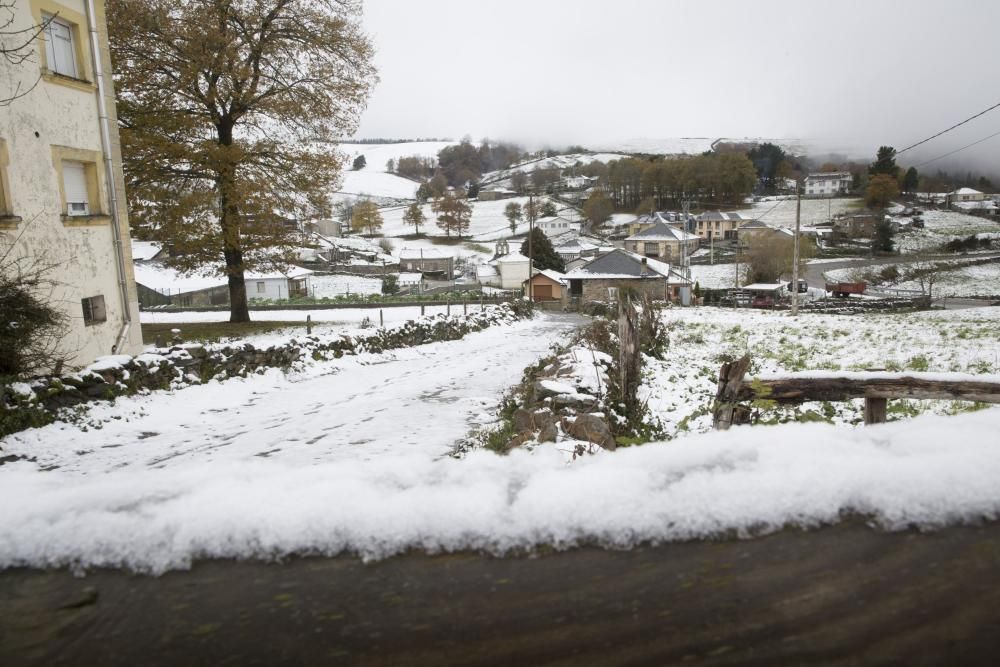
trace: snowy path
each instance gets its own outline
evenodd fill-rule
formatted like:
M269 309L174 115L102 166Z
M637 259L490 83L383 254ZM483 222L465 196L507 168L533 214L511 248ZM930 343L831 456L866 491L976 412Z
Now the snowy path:
M280 459L292 464L371 459L406 454L444 455L476 422L492 420L500 392L519 381L522 371L581 321L575 317L544 314L534 320L488 329L460 340L312 365L297 377L272 370L266 375L186 388L176 392L119 400L118 405L95 408L96 417L119 416L85 432L74 426L59 424L14 435L2 443L5 454L33 455L39 468L58 468L65 472L96 473L135 467L159 468L179 464L220 462L259 457Z

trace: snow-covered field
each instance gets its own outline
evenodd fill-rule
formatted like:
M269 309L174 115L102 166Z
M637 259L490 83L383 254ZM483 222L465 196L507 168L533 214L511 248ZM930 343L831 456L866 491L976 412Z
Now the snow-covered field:
M935 298L948 297L994 296L1000 294L1000 262L970 266L958 266L953 269L942 269L934 278L932 293ZM848 281L869 279L890 266L887 263L859 268L847 268L832 270L823 274L829 281ZM920 291L925 288L918 280L911 279L894 282L880 283L879 287L895 289ZM969 261L969 257L961 260L924 262L913 264L902 264L896 265L900 271L905 272L916 267L929 267L933 265L953 265Z
M724 357L738 357L748 352L753 360L752 373L816 370L861 370L868 369L1000 373L1000 307L902 314L829 315L810 313L794 318L784 312L718 308L672 309L663 315L669 329L670 346L665 361L652 360L643 389L653 416L661 421L668 437L703 432L711 428L710 405L715 395L719 368ZM765 414L765 419L784 420L810 413L806 418L856 424L864 419L861 401L805 405L795 409L781 409ZM926 411L944 415L965 409L970 405L943 401L890 401L889 420Z
M313 298L331 298L342 295L357 294L367 295L381 293L382 283L380 279L349 275L314 275L310 278L310 282Z
M529 202L529 197L519 197L497 201L478 201L470 202L473 208L468 235L475 241L491 241L511 236L511 232L509 222L503 213L507 205L514 202L523 206ZM412 234L415 230L402 222L406 207L392 207L380 210L383 218L382 235L389 237L395 237ZM427 222L421 226L420 232L433 236L446 236L436 223L436 217L429 203L421 206ZM528 233L528 222L523 222L518 225L517 233Z
M832 216L842 213L848 213L858 210L862 205L861 199L838 199L802 199L801 203L800 226L809 226L830 221ZM734 211L745 218L758 219L768 224L786 227L794 227L796 215L796 204L795 197L756 202L750 208Z
M378 200L414 199L419 183L385 171L388 160L398 161L400 157L416 156L434 158L441 149L456 142L408 142L392 144L341 144L340 148L348 157L340 186L336 197L365 196ZM356 171L350 168L353 161L358 155L365 155L366 167Z
M721 263L712 265L704 265L700 264L691 266L691 278L697 282L700 287L713 289L730 288L736 286L736 263ZM746 264L740 265L741 273L745 275Z
M947 242L956 239L963 239L973 234L984 234L1000 232L1000 223L982 218L953 211L928 210L921 215L926 228L916 229L899 233L895 238L896 245L901 252L908 253L938 249Z
M675 308L663 313L671 337L666 361L648 363L641 392L670 439L573 461L551 445L501 456L477 451L458 461L444 455L473 426L491 422L500 392L576 322L556 314L486 330L460 341L314 363L289 374L277 372L117 400L94 408L84 426L57 423L0 440L3 453L35 458L0 465L0 568L21 565L127 566L154 572L189 566L192 559L211 557L278 557L293 553L333 554L348 551L376 559L417 547L435 551L471 548L499 552L545 544L561 548L589 542L625 548L642 542L764 533L788 526L814 527L859 512L885 528L927 527L996 517L1000 511L1000 450L996 445L1000 408L969 412L969 403L890 401L888 425L855 428L861 408L853 403L805 405L794 413L763 408L764 422L798 417L834 422L736 428L726 433L707 433L718 368L724 356L750 352L755 361L751 372L873 368L997 373L1000 368L1000 309L850 316Z

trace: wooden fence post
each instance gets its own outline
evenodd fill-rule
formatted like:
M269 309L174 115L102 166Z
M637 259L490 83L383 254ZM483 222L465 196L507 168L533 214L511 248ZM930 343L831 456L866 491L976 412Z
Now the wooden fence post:
M311 318L311 314L307 314L306 321L307 335L311 335L312 325Z
M384 326L384 318L383 309L379 309L380 324L380 328Z
M619 313L618 330L620 346L620 384L623 400L626 406L627 414L632 415L637 401L637 391L640 380L641 354L638 326L638 316L629 294L619 296Z
M420 312L421 316L424 316L425 314L425 304L421 304L420 307Z
M881 398L865 397L864 402L864 420L866 425L885 423L887 416L887 398Z
M738 404L737 396L742 386L744 377L750 365L750 355L745 355L741 358L731 362L725 362L720 369L713 421L714 428L718 430L726 430L734 423L742 423L748 411Z

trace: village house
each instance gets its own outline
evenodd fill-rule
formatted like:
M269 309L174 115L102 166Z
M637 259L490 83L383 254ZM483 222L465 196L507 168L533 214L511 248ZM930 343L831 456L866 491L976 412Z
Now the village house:
M989 197L984 193L972 188L964 187L947 194L949 203L978 202L986 200Z
M810 197L831 197L849 193L853 180L851 172L824 172L809 174L804 180L804 195Z
M158 262L137 262L133 268L140 302L143 308L164 305L187 307L202 306L219 306L229 304L229 290L226 277L213 274L182 274ZM283 272L246 272L243 277L248 301L261 300L273 301L303 298L311 294L310 278L314 271L296 266L290 266Z
M437 247L422 248L404 248L399 251L399 263L401 271L412 272L418 272L436 278L452 279L454 275L454 257L451 252Z
M581 231L582 223L578 221L572 221L560 216L541 218L535 221L534 226L538 228L549 238L570 232L578 234Z
M103 0L86 3L75 0L18 0L4 10L7 31L45 24L43 32L24 48L34 50L27 58L0 58L0 73L6 90L26 93L8 102L0 119L0 253L7 262L17 262L23 271L51 266L47 275L56 287L44 297L66 317L57 353L72 367L83 367L102 355L139 353L142 345L121 165L121 155Z
M833 233L838 236L854 239L863 238L871 238L875 232L875 228L880 215L870 211L864 211L853 214L836 216L833 220Z
M656 223L644 230L625 239L625 249L640 255L668 262L680 261L685 255L689 256L698 249L700 242L699 236L682 230L660 218Z
M543 270L535 272L530 281L524 280L523 287L526 294L530 294L533 301L561 301L566 293L566 282L564 274L551 270Z
M507 189L498 188L496 189L483 189L478 192L478 201L494 201L512 198L518 196L515 191Z
M714 211L702 213L695 217L695 227L693 231L702 239L731 240L736 239L736 231L746 220L736 213Z
M678 274L666 263L619 249L616 249L568 272L563 276L569 287L569 296L583 303L594 301L606 301L615 297L619 288L626 287L650 295L653 299L686 303L690 303L691 280Z
M758 220L751 220L741 225L737 230L737 239L740 246L744 248L751 248L760 243L768 241L777 235L781 235L789 237L794 236L792 230L782 227L768 224Z

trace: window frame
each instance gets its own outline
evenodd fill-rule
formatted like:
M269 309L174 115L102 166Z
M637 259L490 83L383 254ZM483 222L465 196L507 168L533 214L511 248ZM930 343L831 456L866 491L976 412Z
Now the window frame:
M52 150L53 167L58 181L60 213L64 225L71 226L99 224L110 223L110 209L107 198L105 169L103 156L100 151L86 150L53 145ZM88 197L86 214L70 214L67 196L65 177L63 172L64 162L80 163L83 165Z
M45 46L46 60L45 64L50 73L79 80L81 67L78 61L77 46L78 41L74 24L63 19L57 14L52 14L43 11L41 15L43 28L42 39ZM54 34L53 26L64 29L66 34L65 40L68 44L62 48L66 48L72 71L63 71L59 68L57 48L58 42L62 37Z
M103 293L89 297L85 297L81 299L81 305L83 312L84 326L92 326L107 322L107 310L106 303Z
M86 16L54 0L29 0L33 19L36 26L43 26L48 17L52 17L69 28L70 38L75 70L75 77L56 71L49 63L48 31L42 30L38 40L38 60L42 77L45 81L88 92L96 90L94 79L94 71L86 28L87 22Z
M15 228L21 219L14 214L13 206L11 196L11 191L7 171L9 164L9 157L6 139L0 138L0 229L6 229Z

